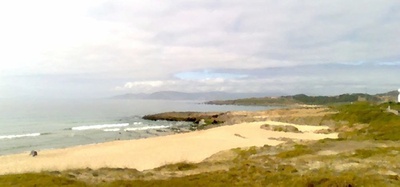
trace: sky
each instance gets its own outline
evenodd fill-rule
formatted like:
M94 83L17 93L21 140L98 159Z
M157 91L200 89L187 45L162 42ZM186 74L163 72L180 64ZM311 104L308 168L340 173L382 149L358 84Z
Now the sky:
M333 95L345 93L380 93L400 89L400 0L367 0L359 1L337 0L324 1L306 0L204 0L194 1L172 0L70 0L66 1L42 0L0 1L0 98L19 97L53 97L57 98L104 97L129 93L149 93L160 91L202 92L211 91L295 94L304 93L310 95Z

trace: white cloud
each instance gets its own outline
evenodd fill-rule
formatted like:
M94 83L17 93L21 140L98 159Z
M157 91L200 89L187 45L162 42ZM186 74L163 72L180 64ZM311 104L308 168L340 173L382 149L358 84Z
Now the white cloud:
M126 90L123 84L127 82L136 83L133 87L151 88L150 90L162 89L191 90L211 90L219 89L236 91L241 90L262 90L260 85L270 84L270 79L251 79L251 74L262 69L283 67L289 69L308 65L353 63L363 62L370 65L370 71L380 67L372 64L390 64L400 61L400 39L398 35L400 28L400 2L393 0L382 1L367 0L362 2L341 0L328 1L296 0L280 1L266 0L238 1L234 0L210 1L154 1L103 0L59 1L44 0L32 1L15 0L0 2L0 21L2 29L0 31L0 77L26 76L25 84L30 85L29 77L39 75L71 76L96 75L101 80L106 78L119 83L120 90ZM223 71L227 70L237 72L240 76L244 70L249 77L224 80L220 87L207 85L216 82L215 76L203 82L194 80L190 81L175 80L175 74L187 72L198 72L204 70ZM15 87L11 88L12 78L1 78L0 88L10 93L21 91ZM305 79L302 84L314 84L313 80L306 76L298 75L300 79ZM279 80L283 85L287 84L299 88L289 78ZM97 90L105 92L115 87L105 83L104 88ZM324 84L339 84L332 79ZM350 75L345 77L350 81L356 77ZM383 74L374 74L378 79ZM322 79L324 75L318 75L317 79ZM155 85L154 80L163 82ZM291 75L279 75L286 78ZM78 95L82 90L76 90Z
M142 81L140 82L127 82L124 86L124 88L133 88L137 86L143 86L158 87L162 85L163 85L163 81Z

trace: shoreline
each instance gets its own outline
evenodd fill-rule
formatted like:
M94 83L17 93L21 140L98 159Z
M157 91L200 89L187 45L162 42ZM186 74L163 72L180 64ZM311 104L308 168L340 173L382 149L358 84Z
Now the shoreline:
M171 126L175 127L176 122L155 122L141 119L145 115L170 111L191 111L208 112L219 111L223 112L230 111L238 111L269 110L269 107L222 106L218 106L199 104L199 102L190 100L185 101L177 100L99 100L91 99L73 100L63 99L50 102L44 99L42 100L5 100L1 108L4 118L0 120L0 127L3 129L0 134L0 155L5 155L28 152L32 150L40 150L52 148L60 148L86 144L111 141L119 139L123 140L147 137L146 132L141 136L133 130L129 132L125 132L125 128L132 128L150 126ZM121 123L130 123L129 127L106 127L96 130L88 130L84 131L72 130L72 128L80 128L83 126L90 126L114 124L119 124ZM27 135L41 133L41 135L36 137L27 137ZM119 128L122 135L115 132L111 132ZM110 132L102 131L106 129L111 130ZM135 124L140 122L144 124Z
M59 171L71 169L82 169L86 168L97 169L105 167L118 168L134 168L142 171L155 168L170 163L183 162L199 162L221 151L239 147L244 147L269 145L274 146L285 142L276 139L281 138L285 138L305 140L316 140L326 138L337 138L337 134L319 134L311 132L320 129L328 128L324 126L312 126L298 125L272 121L268 121L240 123L233 125L225 125L205 130L183 133L159 136L141 139L125 140L121 140L85 145L64 148L39 151L37 157L31 157L26 153L6 155L0 156L0 162L5 164L0 165L0 174L15 173L50 171ZM267 123L273 125L294 125L304 133L278 132L261 129L260 126Z
M59 131L51 132L29 133L23 134L3 135L3 140L0 135L0 143L4 143L5 146L3 150L0 150L0 156L4 156L14 154L20 154L25 153L29 154L30 150L40 151L52 149L60 149L77 146L95 144L121 140L132 140L155 137L190 131L191 123L181 122L155 122L156 125L140 126L135 126L137 122L131 122L131 125L117 128L117 129L108 128L86 129L79 130L76 128L87 127L95 127L98 125L90 125L67 128ZM14 145L13 141L19 142Z

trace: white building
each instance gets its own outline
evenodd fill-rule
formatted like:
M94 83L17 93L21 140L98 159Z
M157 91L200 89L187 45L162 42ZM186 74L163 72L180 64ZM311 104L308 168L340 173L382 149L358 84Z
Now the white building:
M398 97L398 101L400 104L400 87L398 90L399 93Z

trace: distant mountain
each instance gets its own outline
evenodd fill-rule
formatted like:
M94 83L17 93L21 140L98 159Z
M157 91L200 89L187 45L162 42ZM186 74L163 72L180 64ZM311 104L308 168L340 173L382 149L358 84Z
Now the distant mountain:
M202 100L207 101L211 100L232 99L236 99L252 97L262 97L268 95L264 93L238 93L216 92L202 92L188 93L184 92L168 91L159 91L161 92L156 92L148 94L141 93L137 94L130 94L118 95L111 98L114 99L143 99L166 100Z

